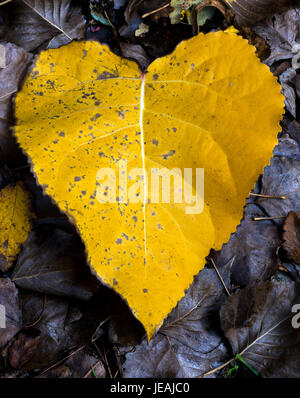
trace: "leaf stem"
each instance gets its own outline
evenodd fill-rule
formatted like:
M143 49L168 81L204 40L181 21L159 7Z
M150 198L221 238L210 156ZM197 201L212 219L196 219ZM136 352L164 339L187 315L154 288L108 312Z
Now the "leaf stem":
M281 199L285 200L287 198L284 196L278 196L274 195L262 194L250 193L250 196L253 196L265 198Z
M211 261L215 270L217 273L217 274L219 277L228 296L230 296L231 295L221 275L213 259L211 259Z
M170 5L171 2L168 2L168 3L164 5L159 8L146 13L141 16L142 19L147 17L162 10L166 8Z
M286 218L286 216L281 216L277 217L253 217L253 221L257 221L270 220L279 219Z
M1 2L0 5L1 6L8 3L12 1L13 0L5 0Z

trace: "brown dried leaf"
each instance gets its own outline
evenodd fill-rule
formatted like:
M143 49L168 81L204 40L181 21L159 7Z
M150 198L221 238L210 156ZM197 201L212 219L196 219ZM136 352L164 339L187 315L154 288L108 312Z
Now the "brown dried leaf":
M84 247L78 236L46 224L38 227L31 233L23 248L13 272L12 279L16 285L25 289L47 294L71 297L83 300L88 300L94 294L101 284L91 273L86 263L84 251Z
M125 370L124 377L195 377L208 371L229 357L221 335L218 331L218 312L226 297L224 288L215 270L211 268L206 267L195 279L185 296L179 303L166 320L159 332L149 343L145 340L137 346L135 351L126 355ZM234 259L233 259L218 269L226 285L230 290L231 270Z
M292 58L300 49L300 39L299 35L300 31L300 8L298 7L281 14L277 14L262 21L254 25L252 29L267 42L271 50L271 54L265 63L270 66L276 61L288 59Z
M265 216L280 217L271 221L276 225L283 226L284 219L290 211L298 211L300 206L300 181L299 177L300 169L300 126L295 120L284 128L284 133L279 140L279 144L274 149L274 154L269 166L265 168L262 180L262 188L260 193L278 196L285 196L286 200L274 199L265 200L261 199L255 200L263 211Z
M5 328L1 328L0 339L0 348L4 347L16 333L20 330L22 323L22 315L21 310L19 305L18 292L14 284L8 279L0 278L0 303L5 309Z
M143 21L142 17L143 15L153 11L159 9L167 3L165 0L130 0L125 12L125 19L127 24L120 28L120 32L121 36L128 37L132 36L136 30ZM165 8L163 11L165 12Z
M26 363L30 360L38 346L40 342L40 335L34 337L28 336L24 333L20 333L17 339L13 343L9 349L9 361L11 365L14 369L20 369Z
M291 260L300 266L300 213L292 211L288 215L283 226L284 230L283 236L284 242L283 246L290 260Z
M90 349L84 348L85 349L75 351L75 353L68 358L60 365L51 369L48 371L37 376L37 378L95 378L94 374L99 378L105 378L106 372L104 367L101 361L92 353Z
M292 0L225 0L227 4L231 7L236 16L236 20L239 25L244 26L248 26L253 24L256 22L261 20L270 15L284 11L286 9L292 5Z
M144 49L141 45L129 43L121 42L120 45L122 57L133 60L137 62L142 70L146 70L149 65L151 62Z
M5 67L0 69L0 148L3 158L2 160L9 165L15 165L21 152L18 149L15 140L8 127L12 124L12 112L11 101L13 96L18 90L18 85L26 67L32 59L32 55L21 48L11 43L0 43L4 46L5 56Z
M83 305L79 308L75 302L68 299L51 296L47 296L46 306L43 310L44 300L44 295L40 295L36 293L23 291L20 297L24 322L26 326L34 325L31 329L40 333L41 338L40 343L30 359L23 367L24 370L29 370L37 368L47 367L55 363L64 357L64 353L68 352L89 343L92 335L102 317L101 316L101 302L96 310L90 309L91 304ZM91 311L91 315L85 313Z
M223 305L220 312L222 328L231 345L234 357L237 353L264 377L290 378L299 377L300 361L300 336L299 329L294 328L291 321L294 314L292 310L293 304L300 304L300 284L289 282L278 282L272 281L245 288L237 293L230 296Z
M277 270L277 262L276 251L281 243L280 235L276 224L269 220L256 222L252 219L255 217L263 217L267 215L261 210L259 202L255 198L251 196L245 209L243 219L236 231L231 237L228 243L224 245L220 251L216 253L216 261L220 264L226 263L230 258L235 257L232 272L232 281L235 286L243 286L251 285L258 282L267 280Z
M9 16L8 27L4 39L21 46L28 51L33 51L43 44L47 44L48 48L56 48L66 44L75 39L79 39L84 37L85 29L85 21L81 12L81 8L71 4L71 0L17 0L7 6L7 11Z

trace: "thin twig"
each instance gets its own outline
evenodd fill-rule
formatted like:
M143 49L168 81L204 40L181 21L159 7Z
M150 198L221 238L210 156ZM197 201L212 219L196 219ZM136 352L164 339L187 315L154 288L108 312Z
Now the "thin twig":
M166 8L170 5L170 2L166 4L157 9L151 11L142 15L141 19L142 17L142 19L147 17L162 10Z
M39 374L42 375L52 369L66 360L76 354L80 351L86 347L86 345L80 347L79 348L70 354L66 357L52 365L52 366L49 367L41 373Z
M277 217L253 217L253 221L257 221L270 220L279 219L286 218L286 216L281 216Z
M30 168L30 165L25 165L27 166L22 166L15 168L9 170L14 171L15 171L27 168Z
M106 365L110 378L113 378L111 370L107 359L106 353L104 350L104 356L102 353L100 349L96 343L96 342L91 343L94 345L98 353L102 360L102 364L103 363Z
M222 369L234 361L235 358L232 358L232 359L221 365L199 376L196 377L198 378L202 378L210 375Z
M98 329L102 327L104 323L105 323L110 319L111 319L112 316L110 316L108 317L99 324L94 335L97 334ZM98 340L98 338L94 338L94 336L92 336L91 342L93 343Z
M231 295L220 273L219 272L217 267L213 259L211 257L211 261L214 267L214 268L218 275L220 279L227 294L229 296Z
M116 378L119 372L119 369L118 369L113 377L114 378Z
M84 378L88 378L91 374L92 372L93 374L93 370L97 367L99 363L102 363L102 361L100 360L96 362L91 368L83 377Z
M1 2L0 5L1 6L8 3L12 1L13 0L5 0Z
M110 351L109 350L106 352L105 350L104 352L104 356L105 362L107 366L109 373L110 378L114 378L113 376L110 368L109 365L106 353L108 352Z
M106 11L104 9L104 13L107 20L110 25L113 29L116 29L114 25L112 23Z
M287 198L284 196L280 196L272 195L262 194L250 193L251 196L261 197L264 198L277 199L281 199L285 200Z
M164 329L174 326L174 324L175 324L181 321L191 314L193 311L197 309L207 296L208 295L204 295L194 307L189 310L189 311L179 318L170 323L165 326L164 325Z
M268 334L274 330L283 323L292 317L292 315L290 315L285 318L269 329L266 332L259 336L235 357L223 364L197 377L198 378L202 378L212 374L222 369L234 361L238 355L241 356L245 353L254 345Z
M26 325L25 328L31 328L37 325L41 320L46 307L47 301L47 296L45 293L44 298L43 305L41 313L36 321L35 321L31 324L30 325Z
M122 376L123 378L123 373L121 360L121 356L119 348L115 345L113 345L113 348L115 355L118 366L118 370L121 378Z

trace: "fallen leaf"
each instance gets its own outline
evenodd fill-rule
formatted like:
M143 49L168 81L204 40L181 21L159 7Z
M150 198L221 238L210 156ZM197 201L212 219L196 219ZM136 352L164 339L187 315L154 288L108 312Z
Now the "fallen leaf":
M294 263L292 263L282 262L282 266L287 270L292 277L293 281L298 282L300 282L300 266Z
M41 225L31 232L18 259L17 263L13 270L12 279L18 287L42 293L70 297L87 300L96 292L100 285L96 278L90 274L90 270L87 268L83 244L78 236L64 231L61 229L53 226L45 225Z
M299 330L293 327L291 322L294 315L292 311L293 304L300 304L300 284L288 282L276 282L272 281L259 284L242 290L228 298L221 308L221 325L226 337L230 341L234 357L237 353L264 377L282 378L286 377L290 378L299 377L300 357L300 335Z
M235 257L232 272L232 281L234 285L243 287L249 285L268 280L274 274L278 267L278 262L276 253L282 242L280 233L276 224L269 220L261 221L257 222L252 219L255 217L265 217L266 215L261 208L263 201L251 196L244 211L244 217L241 223L237 228L236 232L231 236L229 242L222 247L221 251L215 253L215 257L218 264L225 264L233 257ZM277 199L268 199L275 201Z
M114 304L112 301L109 310L111 314L104 326L107 326L107 338L111 344L116 344L128 347L140 344L145 334L145 331L141 323L136 320L131 314L128 308L124 302L121 303L117 301L118 302ZM102 326L99 330L99 333L103 332Z
M20 329L22 325L22 313L20 308L18 295L18 291L14 284L8 279L0 278L0 303L3 307L1 307L1 319L0 348L4 347L14 336ZM5 312L5 325L3 325L3 308L4 306Z
M285 104L286 108L291 114L295 119L296 117L296 96L294 88L292 84L293 79L296 77L296 72L294 68L289 68L286 70L280 75L279 80L281 84L282 88L282 92L285 97Z
M121 36L125 37L129 37L134 35L134 33L139 27L143 20L142 16L145 14L161 8L163 6L169 2L162 0L130 0L126 8L124 16L125 16L126 25L122 26L119 32Z
M295 84L297 96L300 98L300 75L299 70L298 72L295 79Z
M18 159L20 155L20 150L18 150L15 139L9 129L13 122L11 102L13 96L18 90L19 82L22 77L26 67L32 59L32 55L21 48L11 43L1 43L5 52L5 68L0 68L0 138L1 160L10 166L14 166L18 165Z
M294 262L300 266L300 217L299 213L294 212L290 212L287 217L283 226L284 230L283 237L284 241L283 247L287 253L289 258Z
M79 351L65 360L62 364L51 369L45 373L38 376L35 378L95 378L95 374L97 378L105 378L106 372L104 367L101 361L92 353L90 349L85 348Z
M226 4L231 7L236 17L237 23L242 26L248 26L267 17L267 16L279 13L285 10L293 4L293 0L225 0Z
M40 343L30 360L23 367L23 371L46 367L47 368L68 355L85 345L90 344L96 334L101 337L102 333L96 333L100 329L99 325L103 326L103 332L106 332L106 327L112 318L115 320L114 325L115 329L124 333L126 338L126 333L130 335L131 340L134 339L134 325L138 325L137 330L145 334L144 330L133 315L124 301L113 290L103 286L89 301L75 301L66 297L48 296L41 294L24 290L20 290L20 300L23 316L23 328L29 333L40 333L41 337ZM72 374L72 369L66 369L66 376ZM134 344L141 342L140 337ZM42 377L48 377L47 371ZM122 319L117 319L119 315Z
M144 49L141 45L134 44L121 42L120 45L122 57L133 60L137 62L142 70L146 70L149 65L151 62Z
M124 366L125 370L124 376L138 378L151 377L196 377L217 366L229 357L221 335L218 330L218 316L219 310L226 297L224 288L215 270L206 268L195 278L191 287L166 320L159 332L149 343L145 341L140 345L135 347L135 351L127 354ZM235 259L232 259L222 267L218 267L226 286L230 289L231 285L231 269Z
M31 209L31 204L29 194L24 188L22 183L17 183L15 186L11 185L7 186L0 191L0 223L1 227L0 232L0 270L4 271L11 267L13 263L20 251L22 245L26 240L31 229L31 222L30 222L34 215Z
M264 61L268 65L272 65L274 62L291 58L300 51L299 30L300 32L300 8L299 7L287 11L281 14L277 14L265 20L254 25L252 28L256 33L264 39L270 47L271 51L271 55Z
M86 344L90 343L92 335L97 326L101 312L101 306L98 301L98 312L93 310L92 317L86 316L86 312L91 310L88 308L80 308L75 302L68 299L52 296L47 296L46 305L44 308L44 296L37 293L23 291L19 294L23 317L23 324L28 333L32 332L40 335L40 340L39 344L29 360L23 366L23 370L30 370L38 368L47 367L52 365L67 355L65 353L78 348Z
M263 175L261 193L277 196L285 196L285 200L276 199L268 200L260 200L259 205L266 217L280 217L277 219L275 218L272 222L281 227L285 218L290 211L299 211L300 195L300 182L299 178L300 168L300 127L296 120L288 123L286 128L284 128L284 133L279 140L279 145L274 148L274 155L270 162L270 166L266 167Z
M30 360L34 352L37 348L40 342L40 335L34 337L23 333L20 333L17 338L9 348L9 361L11 365L14 369L21 369L24 364Z
M149 343L143 340L142 344L136 347L134 352L127 354L124 366L124 378L145 378L164 377L168 378L183 377L184 371L180 365L175 350L169 342L167 337L157 334Z
M193 277L204 265L204 260L210 248L220 249L242 218L244 202L257 178L270 158L279 128L283 102L279 86L274 77L254 54L255 49L239 36L230 33L219 32L198 36L180 44L171 55L156 60L149 66L147 74L141 78L137 65L114 55L106 47L95 42L74 42L57 50L42 52L37 64L16 99L16 135L20 144L31 160L39 182L65 213L75 222L85 244L91 266L102 281L112 287L125 298L136 317L142 322L150 338L192 282ZM185 203L147 203L147 181L143 178L145 173L158 167L200 168L205 170L205 203L201 214L188 214ZM133 200L131 195L129 206L120 199L122 192L114 199L113 189L109 194L116 203L107 203L105 196L98 193L106 187L97 180L98 169L108 168L118 175L120 163L128 161L130 168L140 167L141 175L135 177L131 190L139 186Z
M66 44L75 39L80 39L84 37L85 29L85 21L80 7L72 5L70 0L17 0L7 6L9 20L7 29L3 39L14 43L22 47L28 51L32 51L45 44L49 48L56 48Z

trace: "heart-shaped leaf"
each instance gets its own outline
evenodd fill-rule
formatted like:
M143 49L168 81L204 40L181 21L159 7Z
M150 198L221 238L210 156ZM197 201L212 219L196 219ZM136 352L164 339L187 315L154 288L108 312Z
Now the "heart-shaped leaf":
M255 48L233 33L218 32L205 35L201 34L180 44L172 54L154 61L142 76L136 63L115 56L107 47L96 42L74 42L67 46L42 52L34 68L16 99L16 134L19 142L30 158L38 181L76 225L86 246L88 259L95 272L102 281L112 287L126 299L134 314L143 324L150 338L192 282L194 276L203 267L210 248L220 249L240 221L245 201L257 178L272 155L283 109L283 99L276 79L254 54ZM168 200L168 180L163 181L161 198L153 174L163 170L173 171L174 184L169 191L176 200ZM186 182L199 171L200 178L204 169L205 178L203 203L201 177L198 185ZM180 204L181 188L184 188L184 198Z

